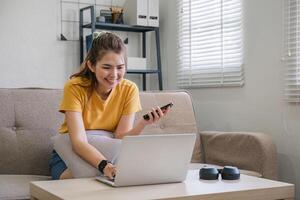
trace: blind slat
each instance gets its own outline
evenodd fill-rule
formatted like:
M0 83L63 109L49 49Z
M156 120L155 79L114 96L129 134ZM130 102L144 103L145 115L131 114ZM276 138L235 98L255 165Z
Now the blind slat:
M234 86L240 86L244 84L243 61L243 37L242 14L242 4L241 0L200 0L196 1L190 0L178 0L177 5L178 19L177 17L178 31L178 58L177 62L179 66L177 74L178 76L178 86L182 88L189 87L211 87Z

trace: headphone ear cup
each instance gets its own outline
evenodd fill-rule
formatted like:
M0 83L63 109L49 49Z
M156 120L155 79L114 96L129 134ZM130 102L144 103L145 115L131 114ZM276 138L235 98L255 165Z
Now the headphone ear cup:
M240 177L240 172L238 168L237 167L229 166L224 166L224 168L223 168L221 173L222 179L227 180L238 180Z
M209 180L217 180L219 175L219 174L218 170L214 167L209 167L205 166L201 168L199 172L199 177L200 179Z

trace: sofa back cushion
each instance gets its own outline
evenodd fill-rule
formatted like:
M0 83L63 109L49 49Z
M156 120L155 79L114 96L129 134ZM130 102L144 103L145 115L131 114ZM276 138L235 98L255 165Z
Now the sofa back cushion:
M49 175L48 163L53 147L50 137L58 133L58 128L63 121L64 115L57 111L62 97L62 90L58 89L54 90L44 89L0 89L0 174L22 174L45 175ZM143 110L137 114L136 119L140 117L144 114L152 107L158 105L162 106L170 102L174 103L172 110L166 117L156 124L146 127L142 134L177 133L197 133L197 129L192 105L190 97L186 92L141 92L140 95ZM198 162L200 159L200 141L198 135L192 161Z
M48 162L52 149L50 137L56 134L59 126L63 119L63 115L57 111L62 95L62 90L34 89L0 89L0 161L0 174L28 174L49 175Z

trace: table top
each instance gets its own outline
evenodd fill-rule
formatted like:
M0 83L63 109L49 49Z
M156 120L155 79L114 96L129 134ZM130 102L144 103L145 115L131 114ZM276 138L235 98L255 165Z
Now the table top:
M44 199L69 199L75 200L84 199L95 200L99 198L109 200L117 200L121 199L126 200L132 200L136 199L140 200L145 199L205 199L209 200L213 199L220 200L225 198L233 200L248 199L254 199L258 200L269 199L293 199L295 193L293 184L276 181L244 175L243 174L239 180L222 180L221 178L218 180L199 180L199 170L189 170L186 180L181 183L177 183L150 185L125 187L115 188L101 183L93 178L71 179L53 181L41 181L31 182L30 187L31 195L41 200Z

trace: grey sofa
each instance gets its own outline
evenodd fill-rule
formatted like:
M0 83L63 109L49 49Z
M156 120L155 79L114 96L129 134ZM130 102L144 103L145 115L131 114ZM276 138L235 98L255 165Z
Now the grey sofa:
M44 180L49 179L48 162L52 148L50 137L57 134L57 130L63 119L63 114L58 112L59 103L62 97L62 90L38 89L0 89L0 199L29 199L29 181ZM191 168L199 168L201 163L208 163L220 166L229 165L233 165L242 169L242 173L273 179L277 179L276 149L270 138L266 134L258 133L228 133L222 132L202 131L198 136L194 149L192 160ZM158 123L148 127L143 132L143 134L184 133L199 133L197 127L192 104L191 98L186 92L174 91L167 91L163 92L140 92L143 111L137 114L137 118L142 116L149 108L155 105L163 105L171 101L175 104L169 115Z

